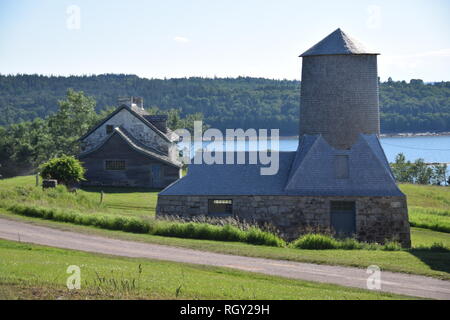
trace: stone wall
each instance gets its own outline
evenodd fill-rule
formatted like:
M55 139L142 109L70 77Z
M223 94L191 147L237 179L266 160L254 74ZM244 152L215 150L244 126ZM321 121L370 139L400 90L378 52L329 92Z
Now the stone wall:
M330 230L330 201L356 201L356 236L358 240L372 242L383 243L387 240L397 240L405 247L410 247L410 232L406 197L320 197L286 196L220 196L216 197L208 196L163 196L158 197L157 216L171 215L180 216L188 219L200 215L208 215L208 199L233 199L233 216L243 220L260 224L270 224L277 228L285 239L292 240L311 230Z

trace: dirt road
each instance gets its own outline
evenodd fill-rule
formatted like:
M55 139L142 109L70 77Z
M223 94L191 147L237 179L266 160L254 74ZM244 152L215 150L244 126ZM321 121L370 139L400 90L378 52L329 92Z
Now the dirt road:
M369 276L364 269L349 267L320 265L305 263L230 255L145 243L121 240L61 230L0 218L0 238L55 247L120 256L146 258L232 268L242 270L296 279L335 284L345 286L367 289L367 280ZM420 297L439 299L450 299L450 281L446 281L422 276L381 271L381 291Z

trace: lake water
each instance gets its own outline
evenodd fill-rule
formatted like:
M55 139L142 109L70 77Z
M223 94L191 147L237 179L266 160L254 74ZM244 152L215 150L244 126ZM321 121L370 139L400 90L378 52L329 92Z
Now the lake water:
M407 160L413 161L419 158L423 158L428 163L436 162L443 163L450 163L450 136L417 136L415 137L389 137L381 138L381 143L389 162L394 162L395 158L398 153L402 153L405 155ZM296 151L298 144L298 139L292 138L293 139L288 138L279 140L279 151ZM247 142L243 141L237 141L236 146L236 150L241 151L254 151L258 150L258 143L254 141ZM204 142L202 146L208 148L209 142Z

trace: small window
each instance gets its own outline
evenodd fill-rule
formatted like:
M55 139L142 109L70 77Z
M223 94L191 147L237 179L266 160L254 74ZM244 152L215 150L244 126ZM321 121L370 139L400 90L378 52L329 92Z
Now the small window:
M339 155L335 156L335 173L336 179L348 179L349 177L349 159L348 155Z
M106 134L109 134L113 132L114 128L114 126L112 125L106 125Z
M126 169L125 160L106 160L105 163L105 169L108 170L124 170Z
M227 215L227 216L232 214L232 200L228 199L211 199L209 200L208 201L208 212L210 215L214 215L219 216Z

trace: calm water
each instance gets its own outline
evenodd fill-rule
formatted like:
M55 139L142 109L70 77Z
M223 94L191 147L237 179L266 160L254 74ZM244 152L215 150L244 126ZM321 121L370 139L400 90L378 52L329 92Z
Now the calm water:
M381 143L389 162L393 162L397 153L404 153L407 159L413 161L419 158L423 158L427 162L450 162L450 136L428 136L426 137L389 137L381 139ZM279 150L282 151L296 151L298 144L298 139L280 139ZM258 143L254 141L249 142L237 141L237 151L253 151L258 150ZM205 142L204 141L203 146L208 148L209 143Z

